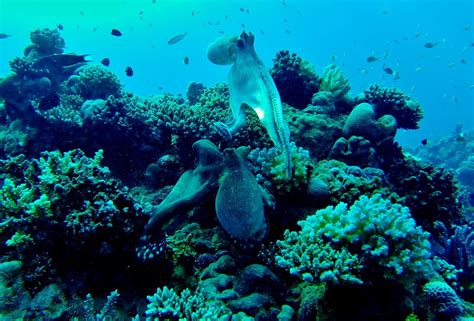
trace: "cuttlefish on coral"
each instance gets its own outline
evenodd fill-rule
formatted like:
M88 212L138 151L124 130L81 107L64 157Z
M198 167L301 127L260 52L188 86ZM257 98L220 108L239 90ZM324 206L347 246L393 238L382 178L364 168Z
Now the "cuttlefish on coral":
M146 226L137 251L138 257L144 260L149 260L157 257L166 249L162 231L164 226L175 214L187 212L201 203L211 195L215 195L215 208L217 217L222 227L229 235L238 240L247 242L251 241L258 242L266 237L268 230L268 226L264 211L264 204L273 208L274 202L273 197L257 183L255 176L248 169L245 160L250 149L246 147L240 147L236 149L228 148L221 152L210 140L199 140L193 144L193 149L196 155L196 168L185 171L166 198L154 209L153 213Z
M258 56L254 48L254 34L244 32L239 36L226 36L219 38L209 45L207 54L209 61L219 65L233 64L228 76L230 99L230 105L233 117L231 122L227 124L219 122L215 124L215 128L223 137L231 138L245 123L245 108L250 108L254 110L274 143L282 152L285 156L287 176L290 180L293 170L290 152L290 132L287 124L283 116L283 108L279 93L273 80L268 70Z

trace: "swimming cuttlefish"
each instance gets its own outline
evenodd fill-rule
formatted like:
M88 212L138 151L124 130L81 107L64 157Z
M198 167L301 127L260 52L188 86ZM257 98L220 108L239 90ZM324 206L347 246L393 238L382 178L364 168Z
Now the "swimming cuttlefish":
M221 122L215 123L214 127L221 135L230 139L245 123L245 108L250 108L254 110L274 143L282 152L285 156L287 177L291 178L293 170L290 151L290 132L287 124L283 116L283 108L279 93L273 80L268 70L254 49L254 34L244 32L239 36L225 36L219 38L209 45L207 53L208 59L215 64L222 65L233 64L228 76L228 81L230 96L230 105L233 117L232 121L227 124Z

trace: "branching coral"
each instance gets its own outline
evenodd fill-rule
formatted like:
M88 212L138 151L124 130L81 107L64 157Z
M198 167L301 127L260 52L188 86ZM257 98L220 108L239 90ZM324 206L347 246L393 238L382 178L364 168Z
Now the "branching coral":
M270 72L280 94L282 101L294 107L301 109L305 108L311 101L312 96L318 89L320 81L316 75L313 66L307 61L301 58L294 53L290 53L289 51L278 51L276 58L273 59L274 65Z
M44 257L54 265L79 253L87 248L87 253L82 253L82 259L87 255L92 262L106 243L108 247L108 256L119 250L121 257L127 254L133 256L133 243L126 245L134 238L138 240L138 231L146 219L139 204L134 202L120 183L112 178L108 168L101 166L102 152L97 152L94 158L87 158L81 150L74 150L69 152L43 152L40 158L28 162L22 155L1 162L0 176L3 182L0 189L0 201L3 206L0 219L0 247L6 257L16 258L21 257L28 261L27 273L35 279L35 269L44 270L41 266L33 266L36 257Z
M330 206L317 212L297 224L302 228L299 232L285 231L285 238L277 243L279 250L276 259L279 266L298 276L310 281L323 281L333 283L361 283L368 280L368 275L378 274L389 280L395 280L407 285L416 279L430 276L433 270L430 255L430 244L428 240L429 234L415 225L415 221L411 218L409 209L398 204L393 204L389 201L382 198L381 194L376 194L370 198L363 196L349 208L346 203L339 203L336 207Z
M397 120L398 128L411 129L417 129L419 126L419 122L423 117L423 110L420 104L406 95L396 88L386 89L388 88L383 88L376 84L369 87L365 92L365 96L368 101L375 106L375 112L377 118L387 114L392 115Z
M184 290L179 294L165 286L162 288L158 288L156 293L151 296L146 296L149 302L147 306L146 317L146 321L156 321L174 319L184 319L192 321L205 320L203 321L224 320L228 320L231 314L227 307L220 301L212 301L206 300L204 296L197 292L193 293L188 289Z

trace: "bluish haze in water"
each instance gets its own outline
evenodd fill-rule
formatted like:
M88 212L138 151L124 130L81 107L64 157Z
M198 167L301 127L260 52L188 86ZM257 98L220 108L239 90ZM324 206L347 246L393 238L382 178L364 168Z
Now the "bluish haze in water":
M418 145L420 140L450 133L457 123L462 123L465 130L474 128L473 31L473 0L437 1L328 1L307 1L283 0L237 1L220 1L150 0L80 1L76 0L50 1L15 0L0 0L0 33L12 34L10 38L0 40L0 75L4 77L9 71L8 61L21 53L29 43L29 33L36 28L63 25L62 33L67 45L65 52L88 53L94 62L100 62L105 56L111 60L110 67L120 78L126 89L138 95L158 94L164 91L185 93L187 84L192 81L199 81L208 85L226 81L229 66L217 66L206 60L207 45L221 34L238 34L244 29L256 33L256 50L268 67L272 66L272 59L278 50L287 49L312 62L320 75L327 64L335 63L342 67L352 86L351 92L355 95L376 81L385 87L397 86L405 93L420 101L426 113L419 130L399 133L398 140L404 145ZM188 35L177 44L167 45L169 39L184 32ZM383 71L383 64L401 73L398 80ZM134 77L127 77L124 70L130 65L134 71ZM115 37L110 34L113 28L122 31L122 37ZM427 42L438 43L434 48L424 48ZM370 63L366 61L368 56L378 57L377 61ZM183 59L189 57L189 64L185 66Z

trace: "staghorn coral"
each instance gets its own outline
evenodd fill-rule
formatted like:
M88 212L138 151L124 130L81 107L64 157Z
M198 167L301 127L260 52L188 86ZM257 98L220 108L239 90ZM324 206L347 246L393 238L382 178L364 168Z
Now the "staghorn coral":
M350 88L349 82L344 76L341 69L336 65L333 64L326 66L321 77L321 83L318 91L324 91L332 93L336 101L341 99L345 95L349 92Z
M318 91L319 83L320 81L316 75L313 66L307 61L303 59L294 53L285 50L283 51L279 51L273 60L274 64L270 72L280 94L282 101L296 108L301 109L305 108L311 101L313 94Z
M406 95L396 88L389 89L380 87L377 83L369 87L364 93L367 100L375 107L374 110L377 118L387 114L392 115L397 120L398 128L411 129L415 129L419 128L419 122L423 117L423 110L420 104Z
M278 251L276 258L277 264L283 268L307 281L316 282L320 281L332 283L361 283L373 280L375 275L381 273L384 279L396 281L408 286L416 279L430 276L433 271L430 251L429 234L416 225L410 214L409 209L398 204L393 204L389 201L382 198L379 193L371 197L363 196L349 208L346 203L339 203L336 207L330 206L317 212L297 224L302 228L299 232L285 231L283 240L277 241Z

